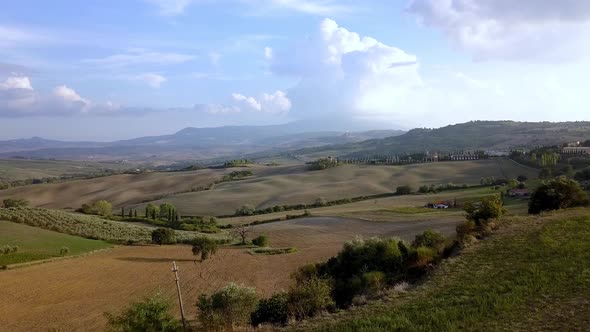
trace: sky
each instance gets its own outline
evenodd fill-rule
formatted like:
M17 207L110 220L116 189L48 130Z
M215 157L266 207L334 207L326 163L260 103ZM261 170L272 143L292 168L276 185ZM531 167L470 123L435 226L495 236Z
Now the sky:
M441 126L473 120L563 121L590 120L590 1L568 0L415 0L404 1L384 0L349 1L319 0L22 0L0 2L0 140L37 136L54 139L110 141L149 135L169 134L186 127L281 124L296 121L330 129L404 129Z

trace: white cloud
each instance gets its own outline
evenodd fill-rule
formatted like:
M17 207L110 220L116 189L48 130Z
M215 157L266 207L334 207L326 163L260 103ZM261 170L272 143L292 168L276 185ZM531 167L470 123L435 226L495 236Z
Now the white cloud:
M575 58L586 53L590 48L590 1L566 0L521 0L517 1L509 0L412 0L406 11L417 16L421 23L441 29L457 46L473 54L476 59L502 58L507 59L530 59L559 60Z
M584 73L590 72L587 64L553 65L546 63L489 63L485 66L468 64L457 64L439 69L430 66L425 72L420 66L417 57L393 46L387 45L371 37L363 37L340 26L332 20L326 18L320 25L317 32L285 49L273 49L273 56L268 63L273 75L299 78L299 82L287 91L292 108L289 114L295 118L303 119L318 118L366 120L380 127L404 126L409 127L435 126L477 119L501 119L562 121L569 120L588 120L587 110L590 103L590 97L584 90L589 81Z
M185 9L194 1L192 0L146 0L150 3L158 7L160 15L167 16L178 15L184 13Z
M51 94L43 94L34 90L28 77L18 76L13 76L8 78L2 83L0 83L0 116L6 117L39 116L70 115L86 113L91 114L111 114L119 110L120 106L111 102L101 103L95 103L81 96L73 89L65 85L61 85L54 88Z
M174 65L188 62L196 58L195 56L186 54L167 52L158 52L142 49L132 49L125 53L116 54L102 58L83 60L83 63L99 65L110 67L119 67L137 65Z
M24 76L12 76L7 78L4 82L0 82L0 89L20 89L33 90L31 83L29 78Z
M148 85L153 88L160 88L162 84L166 82L167 78L159 74L153 73L146 73L139 75L130 77L131 80L136 80L144 82Z
M300 78L300 84L289 90L294 112L300 117L316 116L328 112L336 112L360 115L405 112L396 108L394 104L401 99L408 90L422 84L417 70L418 66L416 57L397 48L386 45L370 37L362 37L358 34L341 27L334 20L326 19L321 22L318 32L302 42L296 43L293 47L275 51L270 64L271 71L276 75L294 76Z
M291 107L291 102L285 92L278 90L272 94L264 93L258 98L249 97L236 93L232 94L233 101L237 104L249 110L272 113L285 113L289 111Z

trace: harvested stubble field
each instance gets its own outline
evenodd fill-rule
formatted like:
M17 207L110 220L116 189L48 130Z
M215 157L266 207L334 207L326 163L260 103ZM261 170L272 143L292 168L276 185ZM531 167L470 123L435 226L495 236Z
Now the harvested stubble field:
M536 171L519 165L507 159L448 162L394 166L345 165L321 171L307 171L304 165L296 166L262 167L257 168L252 178L219 184L212 190L179 194L155 201L155 203L169 202L175 205L181 214L196 215L226 215L234 213L236 209L247 203L257 208L265 208L277 205L311 204L320 197L330 200L393 192L397 186L409 185L416 189L421 185L456 183L454 184L479 184L482 177L515 178L522 173L532 179L536 177Z
M422 208L426 203L438 201L452 201L456 199L459 204L471 200L475 200L499 192L489 187L472 188L446 191L435 194L422 194L395 196L366 200L346 204L307 209L313 216L334 216L375 221L414 221L461 217L464 212L460 209L435 209ZM303 209L266 214L218 219L219 224L242 224L268 220L285 219L287 215L303 215ZM512 207L519 208L518 212L522 212L522 204L526 205L525 201L513 200L508 208L512 211Z
M303 218L279 223L255 226L254 235L263 234L269 235L272 247L297 247L297 252L283 255L252 255L244 248L224 248L210 260L200 263L194 263L189 246L146 246L120 247L88 256L0 272L0 330L13 331L46 331L52 329L67 331L102 330L105 323L103 311L119 311L131 301L160 290L173 301L175 293L174 277L170 270L172 260L176 260L180 267L181 285L189 317L193 318L196 313L195 304L200 293L215 291L230 282L235 282L256 287L260 296L266 296L280 289L286 289L290 283L289 275L304 264L323 260L336 254L344 242L352 239L356 236L393 235L408 239L429 227L448 233L454 231L454 226L459 220L395 223L385 223L333 218Z
M50 184L37 184L0 191L0 200L13 197L24 198L28 199L33 206L39 207L65 209L77 209L83 204L103 199L112 203L115 207L126 206L180 192L185 192L200 187L204 187L221 178L226 171L222 170L203 169L189 172L155 172L139 174L129 174L109 176L85 180L79 180Z
M31 179L35 178L39 179L44 178L83 174L92 174L104 172L106 170L116 170L120 171L133 168L134 164L122 163L92 162L84 161L37 160L17 159L0 159L0 180L10 181Z

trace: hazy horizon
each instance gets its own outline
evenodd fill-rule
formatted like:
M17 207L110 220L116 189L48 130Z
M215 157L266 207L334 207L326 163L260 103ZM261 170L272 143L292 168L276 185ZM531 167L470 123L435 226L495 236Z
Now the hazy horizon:
M27 0L0 4L0 140L34 137L74 141L110 141L146 136L171 134L186 127L212 127L232 125L265 125L307 121L326 130L412 129L416 127L440 127L472 120L559 121L590 120L590 98L585 90L590 70L590 3L576 1L519 1L465 0L451 1L417 0L389 3L383 1L281 0L248 0L198 1L194 0L74 1L45 2Z

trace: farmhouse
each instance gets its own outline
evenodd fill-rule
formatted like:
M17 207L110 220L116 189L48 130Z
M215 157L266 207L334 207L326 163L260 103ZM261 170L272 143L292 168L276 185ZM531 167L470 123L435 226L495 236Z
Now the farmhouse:
M569 146L567 147L563 147L561 152L563 153L561 154L580 155L590 155L590 147L585 147L577 146L573 147Z
M511 189L508 191L508 195L514 197L529 197L530 195L530 191L527 189Z

